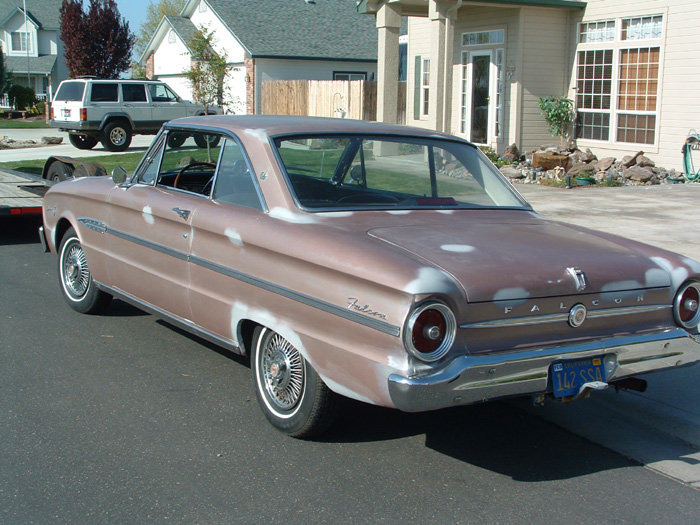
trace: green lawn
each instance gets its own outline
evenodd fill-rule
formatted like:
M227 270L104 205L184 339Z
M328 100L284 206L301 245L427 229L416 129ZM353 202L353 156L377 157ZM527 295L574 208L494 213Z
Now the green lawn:
M133 173L144 154L142 151L136 153L132 153L116 155L107 155L95 157L76 157L77 160L96 162L103 165L109 174L114 167L119 165L126 169L127 173ZM39 175L41 175L45 160L40 159L38 160L16 161L12 162L0 163L0 168L4 168Z
M0 129L28 129L49 128L51 127L42 120L34 120L12 119L0 119Z

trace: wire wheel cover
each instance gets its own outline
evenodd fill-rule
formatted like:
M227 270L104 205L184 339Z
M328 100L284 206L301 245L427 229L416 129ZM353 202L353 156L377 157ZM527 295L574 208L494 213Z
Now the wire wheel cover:
M273 334L266 342L261 351L259 366L260 374L267 395L280 409L292 410L302 397L305 377L303 357L286 339L277 334Z
M63 277L66 288L70 293L77 297L83 296L88 290L90 279L90 274L86 258L84 252L79 244L71 245L64 257L63 266Z

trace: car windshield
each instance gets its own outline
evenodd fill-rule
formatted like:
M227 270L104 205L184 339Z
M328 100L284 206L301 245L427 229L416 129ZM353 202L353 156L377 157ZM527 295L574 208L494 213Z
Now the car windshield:
M298 137L279 137L274 141L293 193L301 207L315 211L372 208L407 209L426 208L450 209L457 208L531 208L476 147L457 141L429 139L420 137L403 137L341 136L328 134Z

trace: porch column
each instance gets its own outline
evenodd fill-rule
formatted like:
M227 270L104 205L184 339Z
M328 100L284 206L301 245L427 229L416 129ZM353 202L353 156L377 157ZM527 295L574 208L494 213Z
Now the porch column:
M446 58L445 53L446 26L445 7L439 0L429 0L429 14L431 41L430 64L429 113L431 117L432 129L443 132L445 125L445 62Z
M377 77L377 121L388 123L397 123L397 115L399 56L399 34L401 23L401 8L396 4L383 3L376 14L376 26L378 30L378 54Z

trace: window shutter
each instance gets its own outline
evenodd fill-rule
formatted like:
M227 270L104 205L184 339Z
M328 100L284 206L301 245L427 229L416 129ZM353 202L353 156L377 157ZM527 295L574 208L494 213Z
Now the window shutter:
M414 82L414 120L420 120L420 105L421 95L422 61L421 56L416 56L415 59Z

